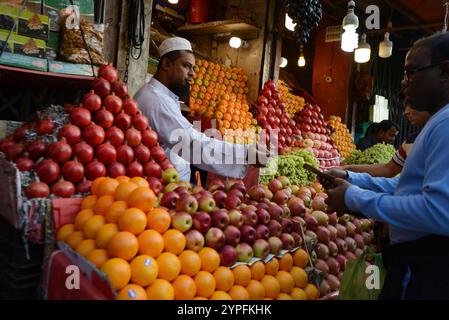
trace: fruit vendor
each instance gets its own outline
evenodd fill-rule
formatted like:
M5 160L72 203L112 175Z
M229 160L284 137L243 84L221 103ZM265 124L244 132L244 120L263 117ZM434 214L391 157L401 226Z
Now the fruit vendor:
M399 127L393 122L389 120L384 120L379 123L374 123L368 128L364 138L360 140L357 144L357 149L362 151L373 146L378 143L383 143L390 144L394 143L395 139L399 132Z
M328 205L339 213L349 212L358 212L369 218L390 224L390 245L382 254L387 272L380 299L449 299L449 277L447 273L449 266L449 174L448 166L449 152L447 138L449 134L449 33L438 33L415 43L406 56L404 79L402 83L407 101L417 110L430 112L432 116L417 138L404 166L400 178L374 178L365 173L352 173L337 169L331 170L327 173L339 178L333 183L322 181L328 189Z
M208 137L195 129L193 125L181 114L179 97L188 95L190 84L194 75L195 58L190 42L184 38L174 37L162 42L159 48L160 60L157 71L153 78L136 93L135 99L141 107L143 114L147 116L152 128L159 134L159 142L180 174L180 180L191 181L191 174L190 163L199 168L223 176L238 178L245 177L249 163L248 158L256 152L249 152L254 146L232 144ZM255 156L254 165L263 161L261 157Z

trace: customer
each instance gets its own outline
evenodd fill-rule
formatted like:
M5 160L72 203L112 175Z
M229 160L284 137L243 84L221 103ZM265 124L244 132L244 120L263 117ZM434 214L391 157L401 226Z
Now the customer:
M357 149L363 151L366 149L371 147L376 144L380 143L393 144L395 139L399 132L399 127L393 122L389 120L384 120L379 123L374 123L369 126L365 134L365 137L360 140L357 144Z

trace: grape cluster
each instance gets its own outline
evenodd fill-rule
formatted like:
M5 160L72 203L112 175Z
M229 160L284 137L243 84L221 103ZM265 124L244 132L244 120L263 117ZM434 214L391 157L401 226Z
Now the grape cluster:
M322 5L319 0L286 0L286 12L296 25L294 32L296 41L300 44L305 44L310 36L312 29L317 27L322 17Z
M367 149L366 148L363 152L359 150L352 151L349 157L345 159L344 164L348 165L353 164L378 164L387 163L391 160L394 155L396 151L393 145L381 143L379 143Z

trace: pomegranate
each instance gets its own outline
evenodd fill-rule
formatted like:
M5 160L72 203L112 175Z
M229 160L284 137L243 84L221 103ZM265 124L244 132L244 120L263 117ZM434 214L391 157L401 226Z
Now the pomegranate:
M100 109L102 110L97 111L94 115L94 119L95 123L102 127L102 128L106 129L112 126L114 121L114 117L113 114L104 108Z
M26 132L27 134L28 129L23 127L19 127L21 128L18 128L14 131L13 136L14 141L18 143L22 141L25 137Z
M143 168L141 164L136 161L129 163L126 170L126 175L132 178L133 177L142 177L143 175Z
M107 110L108 110L114 114L120 112L122 109L122 100L117 96L113 93L103 99L103 103Z
M132 117L132 124L137 130L142 131L148 128L148 121L147 117L142 114L143 113L139 113Z
M66 181L62 179L53 185L51 190L53 194L60 197L67 198L71 197L75 192L75 187L72 182Z
M150 161L150 162L145 163L144 167L144 171L145 175L149 177L160 178L161 174L161 170L162 172L160 165L154 161Z
M146 146L150 148L151 148L157 145L158 140L158 136L156 132L150 129L146 129L142 134L142 143Z
M130 146L126 145L122 145L117 148L117 161L125 165L129 164L130 162L134 160L134 152L132 148Z
M22 158L18 158L15 162L17 167L20 171L27 171L32 170L34 166L34 161L27 157L20 157Z
M113 91L119 98L124 99L128 96L128 88L126 84L119 80L113 83L112 84L112 89Z
M61 169L61 172L65 180L75 183L80 181L83 179L84 175L84 167L80 162L76 161L69 161L65 163L64 164Z
M36 130L39 135L51 134L55 128L55 124L50 119L46 119L39 122L36 127Z
M72 149L70 145L64 139L62 140L54 143L48 146L47 151L47 156L52 159L56 162L61 164L69 160L72 156Z
M123 131L125 131L130 127L131 123L131 118L127 113L123 112L121 112L115 116L114 123L115 125Z
M88 126L91 122L91 113L86 109L82 107L78 107L73 110L70 116L70 119L71 123L81 128L84 128Z
M128 114L132 116L138 113L138 106L136 101L130 97L123 102L123 110Z
M93 182L85 179L84 180L76 185L76 192L79 193L86 193L90 192L91 187L92 183Z
M119 162L115 162L108 167L107 172L109 177L114 178L118 177L119 176L125 176L126 174L126 170L125 166L121 163Z
M20 157L23 153L25 148L24 149L24 145L20 144L13 144L11 147L7 148L4 152L7 160L12 161L14 161Z
M150 150L150 149L142 144L141 144L135 148L134 151L135 157L138 162L142 164L143 164L149 161L151 155Z
M77 159L80 163L85 164L89 163L93 158L94 156L94 148L85 142L82 142L77 144L73 147L73 154Z
M109 143L99 145L96 149L96 152L95 152L97 160L106 165L112 164L112 163L116 162L117 153L115 147L113 146Z
M93 90L92 91L84 95L82 101L83 107L92 112L94 112L100 109L102 104L101 97L96 94L95 94Z
M46 148L46 144L42 141L38 140L30 142L27 146L27 151L30 158L34 161L36 161L45 155Z
M173 166L170 161L167 158L161 162L160 165L162 170L164 171L170 168L173 168Z
M64 104L64 110L68 113L70 114L76 107L76 106L69 103L65 103L67 104Z
M103 78L112 83L118 80L117 70L111 65L113 64L105 64L100 67L98 72L98 76Z
M142 136L141 138L141 133L137 130L134 128L132 127L128 129L125 134L126 140L129 146L133 147L137 147L141 142Z
M50 190L47 184L42 182L32 182L25 190L25 194L28 199L37 198L47 198L50 194Z
M104 165L100 162L96 160L91 161L93 162L88 163L85 167L85 175L87 179L93 181L98 178L106 176L106 169Z
M164 150L161 146L158 145L151 148L151 155L154 160L159 163L160 163L166 159L166 156Z
M10 148L15 145L14 141L13 141L9 139L5 139L0 142L0 151L3 152L4 152Z
M41 181L46 183L49 184L57 180L60 174L60 168L58 164L52 160L44 160L38 164L35 169L35 170Z
M67 142L71 145L73 145L81 141L81 131L79 127L75 125L69 124L67 124L61 128L58 134L58 138L60 139L65 138Z
M116 147L120 146L123 142L125 137L123 131L117 127L116 128L115 126L108 129L105 134L106 136L105 135L106 140L110 142L114 147Z
M101 77L94 79L93 84L92 82L92 87L95 93L101 97L105 97L111 93L111 84L105 79Z
M85 141L93 147L95 147L103 143L103 142L105 138L105 133L103 128L97 125L93 124L91 124L83 130L83 137Z

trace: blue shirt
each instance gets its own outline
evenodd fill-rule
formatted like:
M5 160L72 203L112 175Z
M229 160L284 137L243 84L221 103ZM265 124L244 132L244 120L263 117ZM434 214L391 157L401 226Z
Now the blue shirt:
M390 224L390 235L392 244L415 240L431 234L449 236L449 104L439 111L431 118L418 136L404 166L400 178L374 178L365 173L349 173L349 180L352 184L345 193L345 203L350 210L361 213L370 218Z

